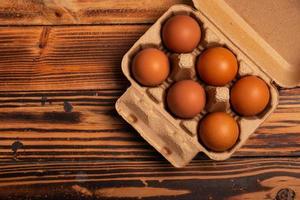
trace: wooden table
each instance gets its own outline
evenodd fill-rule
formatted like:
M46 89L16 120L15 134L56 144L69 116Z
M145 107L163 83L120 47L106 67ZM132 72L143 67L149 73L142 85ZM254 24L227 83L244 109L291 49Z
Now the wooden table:
M1 0L0 11L0 199L119 199L131 199L146 198L158 200L175 199L201 200L206 199L286 199L285 196L300 198L300 88L288 89L280 89L280 104L275 112L230 160L219 162L208 160L204 155L198 155L190 165L183 169L175 169L134 131L124 120L119 117L114 108L115 101L125 90L129 83L121 73L120 64L122 56L130 47L170 5L179 3L192 4L186 0L148 0L144 1L132 0L123 1L89 0L44 1L40 0Z

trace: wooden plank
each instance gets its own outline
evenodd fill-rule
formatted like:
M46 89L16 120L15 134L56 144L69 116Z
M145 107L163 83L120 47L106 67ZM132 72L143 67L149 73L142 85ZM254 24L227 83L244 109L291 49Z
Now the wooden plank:
M187 0L166 0L160 1L146 0L142 1L136 0L116 0L112 1L108 0L92 0L88 1L76 0L61 1L55 0L42 0L38 1L26 0L1 0L0 9L0 25L50 25L73 24L121 24L144 23L152 23L171 6L177 4L185 4L192 5L192 2Z
M125 25L123 26L82 26L60 27L0 27L0 91L6 91L43 90L64 90L108 88L117 88L124 87L125 80L122 75L120 65L122 57L130 47L145 31L150 26L138 25Z
M158 159L163 160L159 154L139 136L140 135L122 119L118 115L114 109L114 103L119 96L125 91L125 88L121 89L117 87L109 89L66 91L44 91L20 92L16 91L6 92L0 92L0 159L13 159L25 161L40 160L48 161L51 160L111 160L112 158L116 160L131 159L154 160ZM300 134L299 130L300 126L299 120L300 112L300 88L280 90L280 103L278 108L266 122L257 131L238 152L233 155L235 157L249 157L300 156ZM67 103L72 106L72 112L66 112L64 106Z
M113 199L146 198L159 200L166 199L188 199L192 200L207 199L229 199L233 200L242 199L289 199L281 197L285 195L290 195L296 197L291 199L297 199L300 193L300 158L271 158L267 159L263 159L232 159L227 161L221 162L202 160L196 160L184 169L175 169L169 164L156 161L132 161L128 160L121 162L120 161L108 162L91 161L81 162L15 163L8 162L0 164L0 198L9 199L36 199L40 198L55 199Z

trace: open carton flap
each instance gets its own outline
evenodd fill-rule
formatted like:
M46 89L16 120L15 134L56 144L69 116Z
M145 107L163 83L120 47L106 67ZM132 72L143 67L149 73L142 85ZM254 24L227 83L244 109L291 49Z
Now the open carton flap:
M263 2L256 0L251 1L245 0L233 1L235 0L193 0L194 5L202 14L206 16L243 52L281 87L291 87L300 86L300 26L300 2L294 1L267 0ZM267 26L261 18L262 15L269 15L268 19L273 12L274 17ZM277 33L282 35L281 41L273 35ZM280 22L289 22L285 24L275 24ZM245 20L252 22L250 26ZM287 41L292 45L287 47ZM254 29L259 27L260 31ZM298 4L293 6L289 4Z

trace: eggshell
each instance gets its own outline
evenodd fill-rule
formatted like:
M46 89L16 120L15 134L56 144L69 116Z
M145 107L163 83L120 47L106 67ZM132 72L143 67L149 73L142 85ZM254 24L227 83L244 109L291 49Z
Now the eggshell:
M132 72L134 79L144 86L156 86L160 84L168 77L170 70L169 61L167 55L162 51L158 49L154 48L149 48L141 50L135 57L134 57L132 65Z
M224 112L215 112L210 114L209 114L203 118L200 122L198 131L199 137L204 145L211 150L216 151L225 151L233 147L237 140L239 136L239 128L237 122L228 114Z
M197 72L200 78L206 83L210 85L217 86L223 86L233 80L237 73L238 69L238 65L237 60L235 56L231 51L226 48L222 47L213 47L204 51L199 57L196 64Z
M191 52L196 48L200 41L201 37L201 29L199 24L193 17L186 15L176 15L166 20L168 21L164 24L162 32L162 36L163 42L168 49L174 52L179 53L187 53Z
M236 82L233 86L231 90L230 97L231 104L234 110L239 114L245 116L253 116L258 114L262 112L266 107L267 106L270 99L270 92L268 87L266 83L261 79L255 76L250 75L252 76L247 76L242 78Z
M168 107L172 113L176 116L180 118L192 118L198 114L202 111L205 105L206 99L205 91L202 86L198 83L194 81L190 80L183 80L178 82L171 86L167 93L167 103Z

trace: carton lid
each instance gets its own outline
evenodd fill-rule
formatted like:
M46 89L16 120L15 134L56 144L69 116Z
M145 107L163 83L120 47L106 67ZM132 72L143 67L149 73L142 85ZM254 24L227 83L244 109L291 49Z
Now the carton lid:
M193 0L194 5L202 14L206 16L235 44L258 66L276 82L280 87L291 87L300 86L300 16L300 1L296 1L288 0L284 1L280 0L267 0L263 1L257 0L212 0Z

